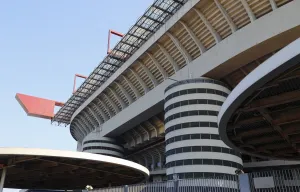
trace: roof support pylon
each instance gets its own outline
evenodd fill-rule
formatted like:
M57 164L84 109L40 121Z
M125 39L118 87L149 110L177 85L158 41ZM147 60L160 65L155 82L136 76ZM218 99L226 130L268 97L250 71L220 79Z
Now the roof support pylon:
M7 169L8 168L4 167L2 169L2 173L0 183L0 192L3 192L3 189L5 181Z

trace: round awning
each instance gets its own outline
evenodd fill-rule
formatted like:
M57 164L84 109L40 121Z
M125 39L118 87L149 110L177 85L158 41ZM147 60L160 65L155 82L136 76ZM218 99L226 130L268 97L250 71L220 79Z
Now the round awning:
M105 187L109 185L114 186L136 183L141 181L148 177L149 173L148 169L136 163L122 159L108 156L81 152L64 151L43 149L27 148L0 148L0 174L3 175L2 173L6 171L6 175L4 185L5 188L32 189L84 189L86 185L91 185L95 188Z

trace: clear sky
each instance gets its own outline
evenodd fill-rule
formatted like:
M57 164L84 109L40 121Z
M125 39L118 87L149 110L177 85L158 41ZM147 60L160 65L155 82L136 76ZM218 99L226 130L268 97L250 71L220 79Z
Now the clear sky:
M28 0L0 0L0 80L1 84L0 93L0 147L27 147L69 150L76 150L76 142L72 139L68 127L58 127L50 124L50 121L27 116L16 100L14 96L17 92L65 102L72 94L73 78L75 73L87 75L92 71L105 56L108 30L112 29L126 34L128 30L154 0ZM116 37L111 41L114 43L120 40ZM6 189L5 192L14 191Z

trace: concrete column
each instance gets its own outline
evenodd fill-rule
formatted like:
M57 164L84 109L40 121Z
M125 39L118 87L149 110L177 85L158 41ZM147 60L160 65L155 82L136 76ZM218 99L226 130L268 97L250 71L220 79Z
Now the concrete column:
M5 181L7 169L5 166L2 170L2 173L0 183L0 192L3 192L3 189Z
M240 174L239 177L239 184L240 192L251 192L250 184L249 179L249 178L248 174Z
M178 179L203 179L204 183L199 186L203 191L215 191L220 187L226 191L232 191L238 189L237 177L235 171L242 168L243 163L239 153L226 146L219 136L218 127L218 114L224 101L230 92L226 85L222 82L207 78L202 77L194 79L188 79L176 82L165 89L165 103L164 107L165 111L165 132L166 148L165 152L166 160L166 172L168 180L172 180L173 176L176 175Z
M124 192L128 192L128 185L125 185L124 188Z

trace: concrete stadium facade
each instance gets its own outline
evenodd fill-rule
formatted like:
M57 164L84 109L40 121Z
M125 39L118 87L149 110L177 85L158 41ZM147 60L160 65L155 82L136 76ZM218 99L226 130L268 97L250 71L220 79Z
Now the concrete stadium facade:
M222 105L230 91L222 82L203 78L189 79L175 83L168 87L165 92L165 132L166 148L165 152L166 156L166 172L169 179L173 179L173 174L178 174L180 178L213 177L221 177L227 174L232 175L238 169L242 169L242 160L239 153L231 149L220 140L218 129L218 121L217 116Z
M234 175L236 169L243 169L243 160L247 158L255 162L259 159L268 157L250 153L251 157L243 157L245 151L241 151L238 145L231 149L232 145L223 143L219 138L217 127L204 129L184 129L169 132L175 120L168 120L176 113L183 113L194 108L198 111L209 110L220 111L222 104L239 83L261 64L266 61L283 48L300 37L300 1L296 0L213 0L189 0L145 43L99 88L75 111L71 118L70 131L73 137L78 143L77 151L82 151L117 156L134 161L150 169L153 181L165 178L171 179L175 173L181 178L191 178L204 177L207 172L214 174L222 173ZM182 100L166 99L173 90L181 91L191 86L198 89L207 88L206 85L228 94L221 96L215 94L197 93L195 98L189 94L182 96ZM207 144L211 148L206 151L189 152L189 158L201 156L202 165L180 164L187 160L185 155L169 155L175 148L193 146L203 149ZM214 100L215 104L196 104L170 109L170 106L183 101L200 100L204 98ZM169 87L180 82L196 82L197 79L208 79L212 82L221 82L217 85L210 83L189 83L171 88ZM228 154L220 156L214 149L225 148ZM196 118L198 123L209 117L199 115L190 118ZM171 143L172 138L181 136L181 141ZM187 119L180 116L177 120L184 124ZM217 114L210 122L218 124ZM180 166L174 168L174 161L179 161ZM190 140L182 140L185 135L189 135ZM203 159L208 160L208 164L203 164ZM202 139L202 134L204 139L208 135L210 140ZM192 140L192 134L196 139Z

